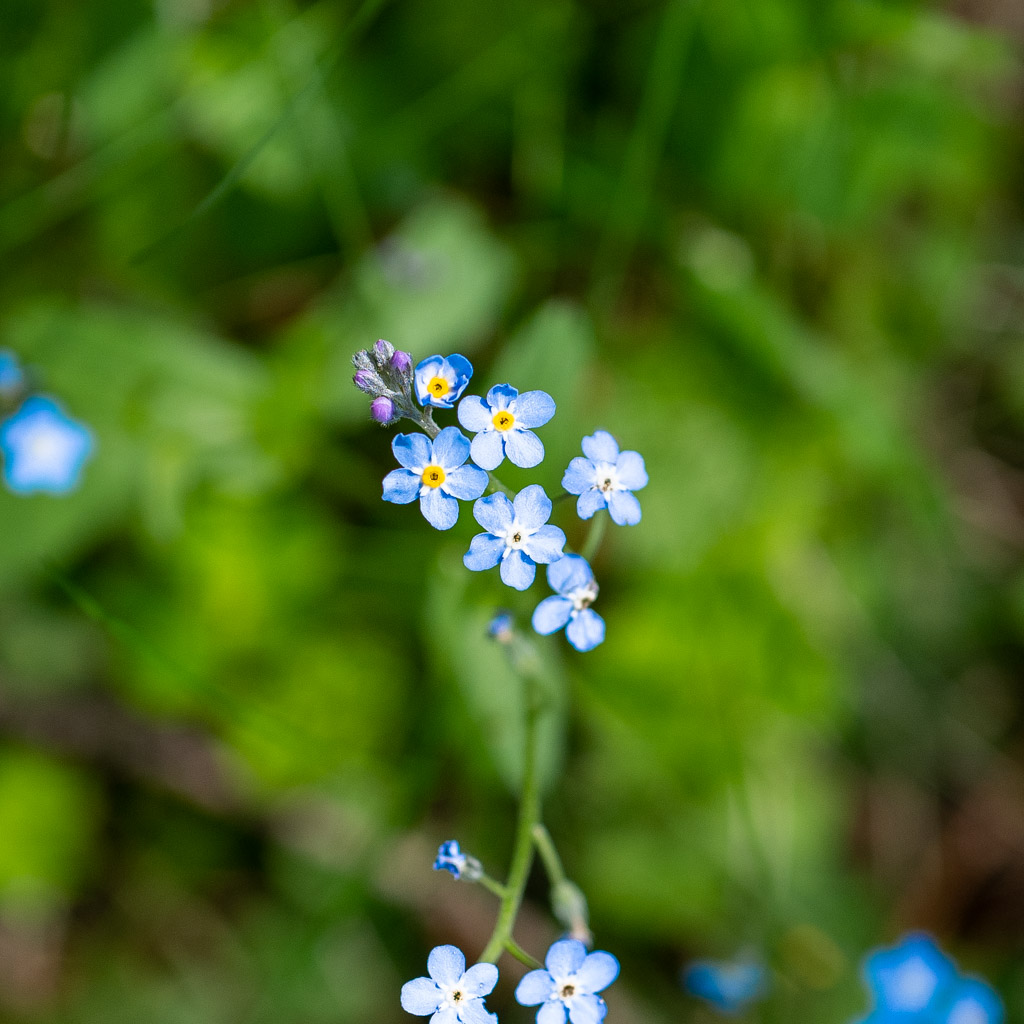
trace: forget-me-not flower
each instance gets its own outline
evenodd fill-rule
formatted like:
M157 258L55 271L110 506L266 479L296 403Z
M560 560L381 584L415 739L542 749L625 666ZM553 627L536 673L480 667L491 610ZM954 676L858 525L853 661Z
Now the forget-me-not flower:
M477 859L461 851L459 844L455 839L441 843L433 865L434 870L447 870L457 879L464 879L468 881L475 881L482 876L482 866Z
M553 400L547 393L538 390L521 393L507 383L491 387L485 399L475 396L468 396L459 404L458 417L463 427L475 433L472 443L471 454L475 463L488 471L494 470L507 456L512 463L523 468L531 468L540 464L544 457L544 446L532 429L546 424L554 415L556 407Z
M473 367L466 358L458 354L453 354L446 358L439 355L428 357L417 364L414 373L414 383L416 396L421 405L449 409L453 408L454 404L461 396L473 373Z
M456 427L447 427L439 432L433 442L424 434L399 434L393 439L392 448L396 458L403 468L390 472L383 480L383 500L404 505L419 497L421 512L430 524L440 531L450 529L458 520L458 499L472 500L480 497L487 485L487 474L477 467L464 465L469 456L470 442Z
M730 1015L741 1013L746 1006L763 995L767 986L767 975L764 966L754 961L719 962L708 960L696 960L687 965L682 974L683 987L691 994L706 1001L723 1013Z
M522 489L511 502L502 492L481 498L474 503L473 514L477 521L488 532L476 535L464 557L464 564L469 570L480 571L492 568L500 563L500 577L505 584L518 590L526 590L534 581L537 563L551 563L561 558L566 538L561 528L547 524L553 506L541 485L533 484Z
M434 948L428 956L428 977L416 978L403 985L401 992L401 1006L410 1014L421 1016L432 1015L430 1024L497 1024L497 1015L485 1010L484 997L491 993L498 979L498 970L492 963L479 963L466 970L465 956L456 946L443 945Z
M16 394L25 382L25 374L15 353L6 349L0 349L0 396L10 396Z
M607 507L613 521L619 525L635 525L641 520L640 503L632 492L643 488L649 482L643 459L636 451L620 451L614 437L606 431L598 430L592 435L582 438L582 449L585 456L572 459L563 477L562 485L569 493L578 495L577 512L581 519L589 519L601 508Z
M577 555L565 555L547 568L548 583L558 595L545 598L536 608L532 617L532 626L538 634L547 635L565 627L568 640L579 652L589 651L601 643L605 636L605 622L590 606L597 596L599 589L590 566L586 560Z
M613 955L603 951L588 953L583 943L575 939L564 939L555 942L548 950L545 960L545 969L532 970L522 978L515 992L516 1001L525 1006L540 1005L536 1018L537 1024L564 1024L567 1017L572 1024L597 1024L605 1018L607 1008L603 998L597 994L613 982L619 973L619 963Z
M56 401L46 396L34 396L27 399L16 413L0 424L0 451L4 457L3 476L9 488L20 495L38 492L64 494L72 490L78 483L83 465L93 450L93 436L88 428L67 416Z

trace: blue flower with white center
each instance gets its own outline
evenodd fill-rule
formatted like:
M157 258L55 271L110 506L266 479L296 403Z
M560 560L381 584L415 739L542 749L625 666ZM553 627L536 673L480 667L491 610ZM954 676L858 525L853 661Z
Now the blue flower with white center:
M583 943L575 939L564 939L555 942L548 950L545 960L545 969L532 970L522 978L515 992L516 1001L525 1006L540 1005L536 1018L537 1024L564 1024L567 1018L573 1024L600 1024L607 1012L605 1001L597 993L609 986L618 976L619 964L616 958L607 952L599 951L588 954Z
M601 508L607 507L613 521L619 525L634 525L639 523L642 514L639 502L632 492L643 488L649 482L643 459L636 451L620 452L616 441L608 432L600 430L582 440L582 447L585 457L572 459L563 477L562 485L567 492L578 495L577 512L581 519L589 519Z
M473 514L477 521L488 532L476 535L464 557L464 566L473 571L482 571L500 564L500 577L505 584L517 590L526 590L534 581L537 563L551 563L561 559L566 538L561 528L547 524L553 505L541 486L535 484L524 487L511 502L502 492L481 498L474 503Z
M577 555L565 555L547 568L548 583L558 595L544 599L536 608L532 617L532 626L538 634L547 635L565 627L568 640L577 651L586 652L600 644L605 638L605 622L590 606L597 596L599 589L590 566L585 559Z
M748 1005L762 996L767 988L767 974L763 965L753 961L721 962L706 960L695 960L683 970L682 981L684 988L693 995L706 1001L724 1014L733 1015L741 1013Z
M466 358L458 354L454 354L446 358L438 355L426 358L417 365L414 372L414 385L417 398L421 405L449 409L453 408L456 401L460 398L473 374L473 367Z
M11 350L0 349L0 396L7 396L15 394L25 383L25 374L16 355Z
M480 497L488 483L487 473L477 467L464 465L469 455L470 441L455 427L447 427L439 432L433 442L424 434L399 434L393 439L392 448L396 458L403 468L390 472L383 480L383 500L405 505L419 497L421 512L430 524L440 531L450 529L458 521L458 500L472 500Z
M9 488L19 494L45 492L57 495L68 493L78 484L83 466L93 449L93 436L88 428L67 416L57 402L46 396L33 396L25 401L16 413L0 424L0 450L4 458L3 477Z
M498 979L498 970L492 963L479 963L466 970L465 956L457 947L450 945L434 947L428 958L428 977L416 978L403 985L401 992L401 1006L410 1014L421 1016L431 1015L430 1024L497 1024L497 1015L485 1010L484 997L491 993Z
M468 881L476 881L482 876L482 866L477 859L461 851L459 844L456 840L449 840L440 845L437 856L433 864L434 870L447 870L457 879L464 879Z
M494 470L507 456L512 463L522 468L534 468L544 459L544 445L531 429L545 425L554 415L556 408L554 401L547 393L538 390L521 393L506 383L491 387L485 399L475 396L468 396L459 404L458 417L461 425L475 434L472 442L471 455L476 464L489 471Z

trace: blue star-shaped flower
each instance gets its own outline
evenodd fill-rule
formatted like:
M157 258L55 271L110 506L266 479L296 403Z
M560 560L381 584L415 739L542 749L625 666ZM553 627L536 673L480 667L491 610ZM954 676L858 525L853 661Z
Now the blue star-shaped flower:
M598 951L588 954L583 943L575 939L564 939L555 942L548 950L545 960L545 969L532 970L522 978L515 992L516 1001L525 1006L540 1005L536 1018L537 1024L564 1024L567 1017L572 1024L597 1024L604 1019L607 1009L604 999L596 994L611 984L619 974L619 963L613 955L603 951Z
M546 424L553 416L556 408L553 399L543 391L531 391L521 394L513 387L507 384L493 386L487 393L486 400L476 396L468 396L459 404L458 417L462 426L476 434L472 442L471 455L476 464L489 471L494 470L507 455L512 463L523 468L531 468L540 464L544 457L544 445L531 429Z
M572 459L563 477L562 485L569 493L578 495L577 512L581 519L589 519L601 508L607 507L614 522L619 525L634 525L639 523L642 514L639 502L632 492L643 488L649 482L643 459L636 451L620 452L616 441L608 432L600 430L582 440L582 447L585 457Z
M458 841L450 840L441 844L433 865L434 870L447 870L457 879L464 879L468 881L477 881L482 875L482 866L476 858L461 851Z
M432 1015L430 1024L496 1024L498 1016L486 1010L483 998L492 992L498 978L498 970L492 963L479 963L467 970L464 954L455 946L443 945L434 948L428 956L428 977L416 978L404 984L401 991L401 1006L410 1014L421 1016Z
M414 373L414 385L417 398L421 405L449 409L453 408L455 402L460 398L473 374L473 367L466 358L458 354L453 354L446 358L436 354L423 360L416 366Z
M421 512L430 524L440 531L450 529L457 522L459 510L457 499L472 500L480 497L487 485L487 474L477 467L464 465L469 455L470 442L455 426L442 429L433 442L424 434L399 434L393 439L392 448L396 458L403 468L390 472L383 480L383 500L404 505L419 497Z
M0 424L0 451L4 457L3 476L9 488L20 495L38 492L66 494L78 484L82 468L93 449L93 436L88 428L67 416L57 402L46 396L33 396L25 401L16 413Z
M465 567L473 571L482 571L500 564L500 577L505 584L517 590L526 590L534 581L537 563L551 563L561 558L566 538L564 532L556 526L546 525L552 510L552 504L541 485L526 486L511 502L504 494L497 493L481 498L474 504L473 513L477 521L488 532L475 535L464 558Z
M577 555L565 555L547 568L548 583L558 594L540 601L532 616L532 626L538 634L547 635L565 627L568 640L575 649L581 652L589 651L601 643L605 636L605 622L590 606L597 596L599 589L590 566L585 559Z
M746 1006L764 994L766 987L766 971L762 965L753 961L722 962L707 960L697 960L687 965L683 973L682 980L684 988L693 995L701 998L725 1014L732 1015L742 1012Z

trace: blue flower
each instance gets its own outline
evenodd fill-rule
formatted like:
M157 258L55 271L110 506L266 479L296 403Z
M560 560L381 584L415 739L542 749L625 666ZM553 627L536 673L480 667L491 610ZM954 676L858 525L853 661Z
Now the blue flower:
M1004 1009L1000 998L991 986L980 978L961 978L949 998L945 1013L940 1019L941 1024L1002 1024L1004 1017Z
M503 611L496 614L488 624L487 631L489 636L501 643L509 643L512 639L514 635L515 625L514 620L511 614Z
M473 367L466 358L458 354L454 354L446 358L437 355L426 358L417 365L414 372L414 381L416 396L421 405L450 409L461 396L473 373Z
M567 639L580 652L589 651L601 643L605 636L605 621L590 608L599 591L591 568L585 559L577 555L566 555L548 567L547 573L548 583L559 595L545 598L533 612L532 624L537 634L548 635L566 626Z
M72 490L78 483L83 465L94 447L91 430L67 416L55 400L44 396L33 396L25 401L16 413L0 424L0 450L4 458L3 477L10 489L20 495L39 491L62 495Z
M406 505L419 496L421 512L430 524L440 531L450 529L458 520L458 499L472 500L480 497L487 485L487 474L477 467L464 465L469 455L470 442L455 426L442 429L433 442L424 434L399 434L393 439L392 448L396 458L403 468L390 472L383 481L383 500Z
M605 1017L607 1009L604 999L597 994L613 982L619 973L619 964L616 958L607 952L599 951L588 954L583 943L575 939L564 939L555 942L548 950L545 960L545 969L532 970L522 978L515 992L516 1001L525 1006L541 1005L536 1017L537 1024L564 1024L567 1017L572 1024L599 1024Z
M467 396L458 407L458 419L462 426L475 433L472 443L471 454L475 463L488 471L494 470L507 455L512 463L523 468L531 468L540 464L544 457L544 445L531 429L545 425L555 413L555 403L549 395L542 391L531 391L521 394L508 384L493 386L488 392L485 400L477 396Z
M0 348L0 395L11 395L17 392L23 385L25 381L25 375L17 357L12 351Z
M464 565L473 572L492 568L500 563L500 577L505 584L518 590L526 590L534 581L537 563L551 563L561 558L566 536L560 528L547 524L553 505L541 486L535 484L524 487L511 502L504 494L497 493L481 498L474 503L473 514L477 521L488 532L476 535L464 557Z
M639 502L632 492L643 488L649 482L643 459L636 451L620 452L616 441L608 432L600 430L582 440L582 447L585 457L572 459L563 477L562 485L569 493L578 495L577 512L581 519L589 519L601 508L607 507L614 522L619 525L635 525L640 521L642 513Z
M692 961L684 970L682 980L684 988L693 995L705 1000L721 1012L731 1015L740 1013L749 1004L763 995L767 986L766 968L754 961L720 962L705 960Z
M498 970L492 963L479 963L467 970L464 954L456 946L444 945L433 948L428 958L428 977L416 978L404 984L401 991L401 1006L410 1014L421 1016L432 1015L430 1024L497 1024L497 1015L485 1010L484 997L491 993L498 979Z
M447 870L457 879L464 879L468 881L475 881L482 876L482 866L477 859L462 852L456 840L449 840L440 845L437 856L433 864L434 870Z

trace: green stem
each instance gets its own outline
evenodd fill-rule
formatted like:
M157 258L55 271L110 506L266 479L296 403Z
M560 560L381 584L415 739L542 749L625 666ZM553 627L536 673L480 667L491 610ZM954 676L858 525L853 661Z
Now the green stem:
M478 878L475 881L500 899L504 898L506 894L506 888L501 883L484 873Z
M594 515L588 536L581 551L581 555L587 562L591 562L601 543L607 525L608 515L606 511L602 510Z
M505 950L525 965L534 969L540 968L542 964L518 945L510 936L505 942Z
M543 824L539 822L533 827L533 840L543 862L550 880L553 885L566 881L566 875L561 861L549 832Z

